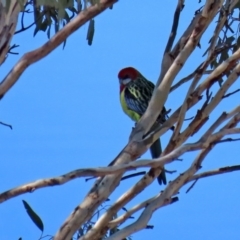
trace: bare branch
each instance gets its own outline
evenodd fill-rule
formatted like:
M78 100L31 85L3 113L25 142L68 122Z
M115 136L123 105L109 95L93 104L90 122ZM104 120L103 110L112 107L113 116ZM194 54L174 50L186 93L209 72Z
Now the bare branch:
M216 143L217 139L226 135L232 134L236 134L240 133L240 128L235 128L225 129L229 126L235 124L240 121L240 113L237 113L229 123L218 132L208 137L205 132L204 136L198 141L194 143L190 144L186 144L176 149L170 153L162 157L151 160L146 159L140 160L136 162L132 162L127 164L108 167L98 168L92 168L80 169L70 172L59 177L52 178L40 180L14 188L5 192L0 194L0 202L3 202L11 198L27 192L32 192L37 189L44 187L64 184L65 183L76 178L90 175L97 176L103 176L107 174L117 173L124 170L126 171L138 168L145 167L157 167L162 166L173 161L184 153L189 151L193 151L198 150L209 145L209 144ZM221 117L213 125L216 127L223 122L223 118ZM226 120L229 115L225 114L223 115ZM211 132L207 131L209 134Z
M214 3L214 0L207 0L204 7L202 12L202 16L206 18L209 16L209 12L211 8Z
M179 135L178 140L178 141L171 144L171 148L175 148L173 147L178 145L183 143L188 137L189 136L196 132L199 128L199 126L202 126L202 122L206 119L222 99L222 98L229 88L237 79L239 74L240 68L240 64L238 64L234 69L222 86L215 95L215 97L209 102L205 108L198 112L194 119L184 131ZM226 62L230 63L230 58L234 58L233 54L228 60L217 67L201 85L197 88L193 94L193 95L197 92L198 92L197 96L199 96L199 91L203 85L211 79L216 75L216 72L219 73L219 68L223 68L224 64L227 69L228 64ZM236 51L236 55L234 56L238 55L240 58L240 49ZM169 152L172 149L168 149Z
M46 56L59 46L68 37L74 32L82 26L88 21L105 10L116 2L116 0L102 0L97 4L91 6L84 11L82 11L71 21L64 27L59 31L47 42L41 47L33 51L27 53L21 58L4 79L0 84L0 100L9 89L14 85L25 70L32 64L38 61Z
M19 45L14 44L10 47L9 48L8 53L16 55L20 54L16 52L12 52L13 49L19 47Z
M178 25L180 16L180 14L184 6L184 2L186 1L183 0L178 0L177 6L175 11L174 16L172 28L170 36L164 52L164 55L169 52L170 52L176 36L177 32Z
M143 171L141 172L140 172L132 174L122 177L121 181L134 177L138 176L143 175L147 172Z
M179 87L185 83L189 81L193 78L194 78L195 74L197 73L197 69L200 68L203 63L201 63L199 67L192 73L178 81L176 84L171 87L170 92L174 91L175 90ZM212 73L213 70L207 70L203 72L203 76L204 74L208 74Z
M235 166L230 166L220 167L220 168L208 171L193 175L192 177L188 179L187 183L193 181L195 181L199 179L208 177L222 174L229 173L235 171L239 171L240 169L240 165L233 165Z
M154 212L161 207L178 200L172 196L178 193L179 189L187 183L205 177L196 173L201 167L202 162L215 145L223 142L236 141L240 139L233 139L227 136L240 133L240 128L235 127L240 120L240 105L229 113L223 112L218 118L201 136L197 142L184 144L189 137L198 131L206 122L212 112L223 99L239 91L239 89L227 95L228 90L236 81L240 73L240 66L238 62L240 58L240 49L236 50L237 43L231 46L236 52L213 71L206 70L210 63L222 53L229 51L229 44L216 48L216 43L223 26L230 27L232 23L225 24L232 12L233 7L238 1L234 0L220 1L207 0L203 9L198 11L187 29L174 47L173 46L175 39L180 15L184 1L178 0L170 36L167 43L162 62L161 71L153 96L147 111L143 116L132 132L128 143L108 167L78 169L58 177L43 179L20 186L0 194L0 203L21 194L45 187L63 184L78 177L91 176L98 177L94 184L81 204L77 206L63 224L56 234L55 240L70 239L81 227L82 233L78 236L80 240L92 240L101 239L108 230L115 228L108 239L123 239L135 232L148 227L148 222ZM41 47L23 56L0 84L0 99L13 86L28 66L46 56L58 46L68 36L87 21L104 10L116 1L100 0L100 3L90 7L80 14L49 41ZM187 170L168 185L162 193L137 205L119 217L115 217L119 210L153 182L161 171L163 165L176 161L183 153L196 150L200 152ZM208 55L206 60L191 74L183 79L172 87L172 83L190 55L199 43L202 35L215 18L219 14L216 28L207 51ZM175 89L194 77L183 103L162 126L155 126L154 122L163 107L169 92ZM101 204L108 199L109 195L114 191L120 182L124 173L131 170L145 167L151 168L139 181L121 196L100 216L98 209ZM171 139L161 157L151 160L145 158L135 162L152 144L175 123L176 127ZM182 130L182 126L187 111L200 101L206 93L206 99L194 118L186 129ZM131 215L139 210L143 211L141 216L132 224L120 230L116 228L128 219ZM212 95L211 87L225 75L228 76L217 93ZM200 85L199 81L204 74L210 74ZM219 130L220 125L226 121L225 125ZM97 218L96 224L91 217ZM240 169L237 165L235 171ZM220 170L215 174L220 174ZM226 4L222 7L224 1Z
M240 91L240 89L238 89L230 93L224 95L222 98L226 98L229 97L234 94Z
M150 184L158 175L161 170L157 169L153 169L155 170L154 174L151 174L152 168L149 173L144 176L136 185L131 188L118 199L115 204L108 209L107 212L102 215L102 216L91 230L92 231L97 232L96 228L103 228L106 220L107 219L114 214L128 202L140 192L144 190L144 188ZM204 141L203 143L205 147L213 141L215 141L216 137L219 137L224 132L218 132L217 135L213 135L207 140L203 139ZM235 112L235 115L240 108L240 107L235 109L230 113L225 115L225 120L231 117ZM169 156L175 152L173 151L180 150L175 149L169 154L163 157L157 159L159 160L159 161L164 159L164 157ZM237 134L236 130L227 130L231 132L235 132L232 134ZM179 148L189 147L191 147L187 144L183 146ZM217 120L217 124L221 124L221 121ZM239 121L238 117L235 121ZM173 156L171 161L174 160ZM156 160L148 160L151 161L151 162ZM136 163L138 163L142 160L140 160ZM166 161L164 164L167 163ZM216 126L216 124L213 125Z
M182 68L185 62L188 58L197 45L202 35L217 13L218 9L222 6L223 1L217 1L212 7L208 14L209 14L208 18L201 16L198 21L193 31L185 45L182 50L172 64L159 86L160 78L154 92L151 100L146 111L136 126L131 135L131 139L137 140L142 138L143 135L149 131L161 111L166 100L171 86L174 79L178 73Z
M9 8L7 13L6 10L6 1L0 2L0 13L1 11L0 20L0 65L4 62L9 49L10 44L16 28L18 17L21 7L18 1L16 0L11 0ZM26 0L22 0L22 4L25 4Z
M110 240L121 239L130 235L133 233L138 231L144 228L148 223L152 215L159 207L163 206L165 201L170 198L177 193L182 186L194 175L196 171L198 171L200 167L202 162L210 151L214 147L216 143L210 143L212 144L207 144L206 148L201 151L195 159L191 166L182 174L170 183L169 184L162 193L162 194L152 201L145 209L139 218L135 222L120 230L107 239ZM239 120L240 114L238 114L233 118L237 118L235 120L231 119L224 127L223 131L227 131L231 132L231 129L225 129L230 126L235 127L237 123L237 119ZM216 140L221 140L223 136L223 132L222 131L221 135L219 130L218 135L214 133Z
M218 168L219 169L212 170L197 174L191 177L186 183L186 184L192 181L194 181L187 190L186 193L188 193L196 184L199 179L212 176L228 173L235 171L239 171L240 169L240 165L233 165L235 166L230 166Z
M108 223L110 224L108 225L109 229L111 229L117 226L118 226L123 223L128 219L136 212L143 208L144 208L159 196L162 193L158 194L158 195L148 199L135 206L127 211L127 212L115 219ZM169 199L164 203L166 204L161 207L163 207L176 202L178 201L178 197L174 197Z

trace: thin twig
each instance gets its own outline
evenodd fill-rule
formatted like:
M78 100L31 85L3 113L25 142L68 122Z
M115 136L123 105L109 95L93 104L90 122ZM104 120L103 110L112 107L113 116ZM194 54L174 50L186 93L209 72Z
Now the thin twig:
M199 179L208 177L222 174L227 173L229 173L235 171L239 171L240 169L240 165L236 165L232 166L226 166L222 167L212 170L208 171L193 175L191 178L189 178L186 184L192 181L198 180Z
M179 22L180 14L184 6L184 0L178 0L178 3L175 11L174 16L171 32L170 36L167 43L164 53L165 54L171 51L172 46L174 42L177 32Z
M201 63L197 69L192 73L178 81L176 84L171 87L170 92L174 91L175 90L179 87L185 83L189 81L194 77L197 72L197 70L201 67L203 63ZM207 70L203 72L203 76L204 74L208 74L212 73L213 70Z
M234 91L224 95L222 98L226 98L240 91L240 89L238 89Z
M40 14L39 16L33 23L26 27L24 27L23 20L23 13L22 16L22 20L21 29L20 29L16 31L15 31L14 35L24 31L27 30L33 26L46 14L46 10L43 10Z
M11 129L12 129L12 125L7 124L2 122L0 122L0 124L8 127Z

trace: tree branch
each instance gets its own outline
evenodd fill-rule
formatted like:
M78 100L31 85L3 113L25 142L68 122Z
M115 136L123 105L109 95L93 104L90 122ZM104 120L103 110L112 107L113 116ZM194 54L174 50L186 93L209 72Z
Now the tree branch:
M6 7L7 1L0 1L0 13L1 11L0 18L0 65L4 62L10 46L10 44L16 28L18 17L21 7L18 1L19 0L11 0L8 12L6 12ZM26 3L26 0L22 0L21 3L24 4ZM0 96L2 95L1 93Z
M111 240L118 239L122 239L140 230L145 228L151 218L152 214L159 208L164 205L165 200L166 201L174 195L178 193L179 189L194 175L196 171L198 171L201 166L201 164L207 155L217 143L211 143L204 149L199 153L190 167L182 174L174 180L170 182L163 192L145 208L141 215L135 222L120 230L108 238L106 239ZM223 130L227 130L231 131L231 129L226 129L230 126L235 127L237 123L236 117L240 121L240 114L238 114L228 122L223 128ZM214 134L217 139L216 140L220 140L223 136L222 134L216 135Z
M117 226L118 226L123 223L135 213L140 210L144 208L158 197L161 193L158 194L158 195L148 199L144 201L130 209L125 213L117 218L109 222L109 226L108 224L109 229L111 229ZM162 207L163 207L176 202L178 201L178 197L174 197L169 199L168 199Z
M197 69L200 68L203 63L201 63L199 67L193 72L187 76L178 81L176 84L171 87L170 92L174 91L175 90L182 85L187 82L194 78L195 74L197 73ZM208 74L212 73L213 70L207 70L202 73L204 74Z
M188 183L192 181L198 180L199 179L208 177L222 174L227 173L229 173L235 171L239 171L240 169L240 165L233 165L235 166L230 166L220 167L220 168L208 171L193 175L187 182Z
M222 5L223 1L221 0L214 4L209 12L208 18L200 17L193 31L185 45L182 50L174 61L166 74L161 82L161 85L157 84L152 97L149 103L148 107L146 111L137 124L136 127L131 134L130 138L134 140L138 140L142 138L150 129L160 113L167 98L170 88L175 77L182 68L185 62L193 51L197 45L202 35L213 19L217 13L217 12Z
M170 52L176 36L177 32L178 26L180 15L181 12L184 6L184 2L186 1L183 0L178 0L177 6L175 11L174 16L172 28L170 36L164 52L164 55L169 52Z
M146 188L158 175L160 171L154 174L151 174L152 168L149 173L144 176L140 181L126 192L116 201L114 205L109 208L96 223L92 229L90 230L96 233L98 228L102 229L105 228L105 223L106 219L108 219L113 215L135 196ZM223 115L225 120L226 120L232 116L237 113L237 110L240 110L240 107L233 110L233 111L228 114ZM170 155L176 153L174 152L179 150L180 149L175 149L169 154L163 157L157 159L163 161L164 161L164 157L170 156L172 157L170 161L168 163L172 161L175 159L173 155ZM214 141L213 138L218 137L220 136L218 135L214 136L213 134L209 139L202 139L202 142L207 145L208 141ZM214 124L214 126L221 125L222 121L217 120L217 124ZM179 148L182 149L185 147L192 147L187 144ZM235 130L227 130L230 131L234 131L236 134ZM156 160L148 160L151 161L151 162ZM137 163L141 161L140 159ZM197 142L200 143L200 140ZM210 136L210 132L208 132L209 134ZM223 133L219 133L217 134L221 134ZM168 162L166 161L164 164ZM238 121L238 118L237 120L234 121ZM223 120L222 117L221 120Z
M91 6L85 10L80 12L77 16L64 27L59 31L48 41L41 47L33 51L27 53L23 55L23 56L12 69L0 84L0 100L9 89L14 85L25 70L32 64L40 60L46 56L59 46L62 42L74 32L82 26L88 21L105 10L109 7L113 5L117 0L102 0L97 4Z
M191 151L195 151L205 147L213 143L217 144L217 139L226 135L232 134L236 134L240 133L240 128L235 128L225 129L225 127L218 132L210 136L211 132L207 131L208 135L205 133L201 139L194 143L184 145L176 149L170 153L162 157L150 160L146 159L140 160L136 162L132 162L127 164L108 167L96 168L90 168L80 169L70 172L58 177L40 180L31 183L25 184L7 191L0 194L0 201L1 203L11 198L27 192L32 192L37 189L44 187L64 184L69 181L75 179L79 177L92 176L104 176L108 174L119 173L117 172L127 171L138 168L147 167L157 167L162 166L173 161L180 156L186 152ZM220 125L224 121L222 120L227 118L234 113L232 112L229 114L221 115L225 118L220 117L213 125L215 128ZM240 112L233 117L230 125L235 124L240 121ZM221 121L218 120L221 119ZM211 129L214 130L214 128Z

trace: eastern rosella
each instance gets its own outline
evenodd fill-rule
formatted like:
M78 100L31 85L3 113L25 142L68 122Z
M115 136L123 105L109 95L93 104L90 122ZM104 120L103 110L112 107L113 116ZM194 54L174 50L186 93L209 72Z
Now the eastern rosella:
M145 78L140 72L135 69L131 67L128 67L121 70L118 74L119 81L120 85L120 100L123 111L135 122L138 122L142 115L143 115L147 108L153 92L155 85L150 81ZM152 158L156 158L160 156L161 152L160 138L154 142L150 148ZM160 124L167 120L166 119L166 110L164 106L163 109L157 120ZM158 177L159 184L166 184L166 175L164 169L163 170Z

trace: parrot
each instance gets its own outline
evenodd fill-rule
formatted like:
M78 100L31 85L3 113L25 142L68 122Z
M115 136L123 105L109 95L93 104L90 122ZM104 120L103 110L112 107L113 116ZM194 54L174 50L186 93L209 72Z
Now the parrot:
M118 74L119 83L120 87L120 101L123 112L129 117L136 123L138 122L146 110L149 102L152 96L155 86L152 82L146 79L139 71L132 67L127 67L120 70ZM161 152L161 147L160 138L151 145L150 150L152 158L156 158L160 156ZM160 185L162 184L166 185L167 182L164 168L157 179ZM162 111L157 120L161 124L166 120L167 116L167 112L165 107L163 107ZM175 127L171 127L172 131Z

